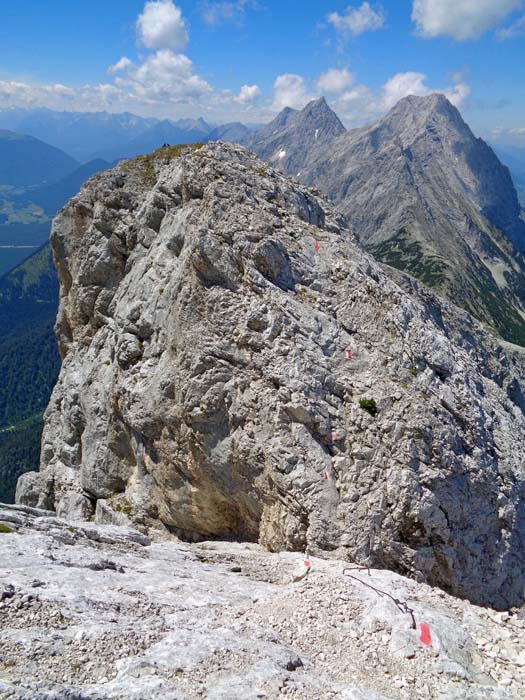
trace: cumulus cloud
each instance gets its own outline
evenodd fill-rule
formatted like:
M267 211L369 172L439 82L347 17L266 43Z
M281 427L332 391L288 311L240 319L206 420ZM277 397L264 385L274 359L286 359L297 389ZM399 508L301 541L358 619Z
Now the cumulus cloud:
M415 22L418 34L424 37L429 38L440 36L449 36L459 41L477 38L487 31L498 26L510 13L522 6L522 0L413 0L412 19Z
M139 97L149 100L159 100L169 102L186 101L192 98L197 98L211 91L211 87L205 80L194 74L191 60L183 54L176 54L168 49L162 49L151 55L141 64L137 66L133 64L127 66L123 74L115 79L117 86L124 87L130 90Z
M313 98L308 92L306 83L303 77L295 74L282 74L277 77L274 83L274 93L272 107L273 111L279 111L286 107L301 109L308 102Z
M340 117L346 124L357 126L375 121L386 113L400 100L409 95L424 96L434 93L443 93L456 107L464 107L470 93L470 89L462 73L451 75L449 85L443 86L429 86L426 74L415 71L410 71L403 73L398 73L389 78L379 89L373 90L362 84L354 84L348 89L337 95L332 102L332 106Z
M114 64L109 66L108 72L112 74L124 71L132 65L132 61L127 57L123 56Z
M120 105L125 97L119 89L112 84L82 85L73 87L60 84L33 83L20 81L0 81L0 104L4 107L19 107L28 108L45 107L58 110L80 110L93 111L103 109L111 109L115 106Z
M317 80L317 87L320 92L336 94L341 93L349 88L354 81L354 75L347 69L337 69L333 68L323 73Z
M378 114L377 99L373 92L366 85L355 85L355 86L339 95L333 103L333 106L336 112L346 123L354 125L372 121Z
M382 86L380 106L383 110L387 110L391 108L401 99L409 95L424 96L436 92L441 92L457 107L461 107L470 93L470 88L463 80L460 74L453 76L453 85L443 89L438 89L430 87L426 84L427 76L419 72L407 72L395 74Z
M195 72L191 60L179 50L186 45L188 38L184 20L180 11L171 0L147 1L136 23L137 38L145 47L155 49L135 62L125 55L108 67L108 71L113 77L113 84L78 85L69 87L58 84L35 84L28 82L11 82L5 81L0 83L0 105L5 106L44 106L53 109L91 111L105 109L112 111L136 111L143 114L157 114L161 116L169 116L168 105L177 105L177 112L189 111L189 105L206 111L207 104L203 104L202 97L212 95L213 91L209 83ZM249 93L244 92L241 97L248 99Z
M143 12L139 16L136 23L138 38L145 47L156 50L169 49L178 52L184 50L188 43L188 34L181 10L170 0L153 0L146 2Z
M205 23L209 25L215 25L226 21L238 21L243 19L247 9L257 9L257 4L255 0L218 1L214 0L202 0L200 4L200 9L202 17Z
M382 103L385 109L389 109L395 105L399 100L409 95L423 96L428 94L433 91L425 84L426 77L423 73L409 71L411 72L399 73L394 75L385 83L382 89Z
M368 31L374 31L382 28L385 23L385 15L382 8L373 9L369 2L364 2L358 7L348 6L343 15L336 12L332 12L327 16L327 20L337 31L343 35L351 35L355 37Z
M253 103L261 94L260 88L256 85L243 85L240 90L239 94L234 98L233 98L236 103L243 105L247 105Z
M509 135L514 136L525 136L525 127L510 128L502 127L495 127L491 133L495 136Z
M525 148L525 126L518 127L498 126L491 130L489 138L491 142L497 143L502 146L513 147L517 147L521 149Z
M330 96L332 106L349 125L368 123L381 116L399 100L409 94L424 95L434 92L443 92L457 105L463 105L469 94L469 87L459 73L450 79L450 85L441 89L429 86L425 74L416 71L395 74L379 89L373 90L357 82L349 68L331 68L310 81L298 74L284 73L277 76L273 88L273 95L264 97L257 84L243 84L238 93L212 86L196 71L190 58L179 50L188 40L184 19L172 1L146 2L136 25L138 38L145 47L159 47L146 52L134 61L125 55L107 69L113 79L108 83L68 86L60 84L38 84L27 81L0 81L0 107L44 107L61 110L96 111L103 109L113 112L126 111L162 117L203 115L216 121L249 120L267 121L277 112L287 106L300 109L324 92ZM157 23L159 16L165 18L165 24ZM163 46L167 42L178 49ZM353 8L347 8L346 17Z

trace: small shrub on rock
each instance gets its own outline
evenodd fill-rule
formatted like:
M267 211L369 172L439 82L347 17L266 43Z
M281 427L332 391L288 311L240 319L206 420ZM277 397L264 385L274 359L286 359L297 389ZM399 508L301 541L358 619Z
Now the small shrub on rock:
M369 413L372 417L376 416L378 411L376 403L374 399L360 399L359 403L361 408Z

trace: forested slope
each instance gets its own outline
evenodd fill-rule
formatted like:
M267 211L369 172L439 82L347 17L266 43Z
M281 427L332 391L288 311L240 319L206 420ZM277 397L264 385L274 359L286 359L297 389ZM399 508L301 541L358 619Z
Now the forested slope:
M0 279L0 392L0 501L13 501L17 477L22 473L38 466L42 425L42 416L58 374L60 363L53 331L53 326L57 308L58 288L49 247L47 244L21 265Z

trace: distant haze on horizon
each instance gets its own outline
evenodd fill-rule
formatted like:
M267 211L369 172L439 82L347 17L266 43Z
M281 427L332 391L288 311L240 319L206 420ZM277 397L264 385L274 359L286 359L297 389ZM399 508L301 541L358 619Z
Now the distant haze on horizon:
M422 95L441 91L460 109L477 134L499 143L525 147L525 94L522 71L525 42L525 0L419 0L309 3L268 0L160 0L105 3L95 0L88 4L57 0L45 6L38 0L24 0L0 13L0 38L3 46L0 68L0 108L47 108L60 111L104 111L174 119L200 116L212 123L239 121L250 124L268 122L285 106L300 108L322 94L348 128L373 122L407 94Z

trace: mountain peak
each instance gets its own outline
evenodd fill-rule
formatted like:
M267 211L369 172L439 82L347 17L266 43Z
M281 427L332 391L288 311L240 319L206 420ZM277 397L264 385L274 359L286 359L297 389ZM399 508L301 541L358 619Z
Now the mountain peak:
M315 107L317 106L325 108L330 109L325 97L321 95L321 97L311 101L306 105L304 109L308 109L310 107Z
M387 130L384 138L390 138L392 134L396 135L406 147L422 134L428 134L428 129L437 130L441 133L454 131L460 139L468 139L473 138L472 132L463 119L457 108L450 102L446 96L440 93L433 93L425 96L410 95L400 100L386 115L378 124L379 128Z
M443 93L439 93L431 93L423 96L411 94L401 99L396 105L396 107L400 105L407 104L414 108L435 109L441 107L454 108L454 107L448 98Z
M300 111L287 107L282 110L272 122L262 129L254 133L248 144L258 155L274 164L284 172L298 177L306 161L311 153L319 149L323 150L332 140L347 131L323 96L310 102Z
M297 121L303 121L311 127L326 131L332 136L336 136L346 131L338 116L331 108L323 96L308 103L297 115Z
M393 115L405 121L410 116L422 124L437 116L464 124L464 122L458 110L443 93L433 93L428 95L422 96L410 95L400 100L390 111L385 118L386 119Z
M322 96L315 100L310 101L301 111L302 114L307 114L314 113L320 115L332 115L337 116L333 110L329 106L324 96Z

